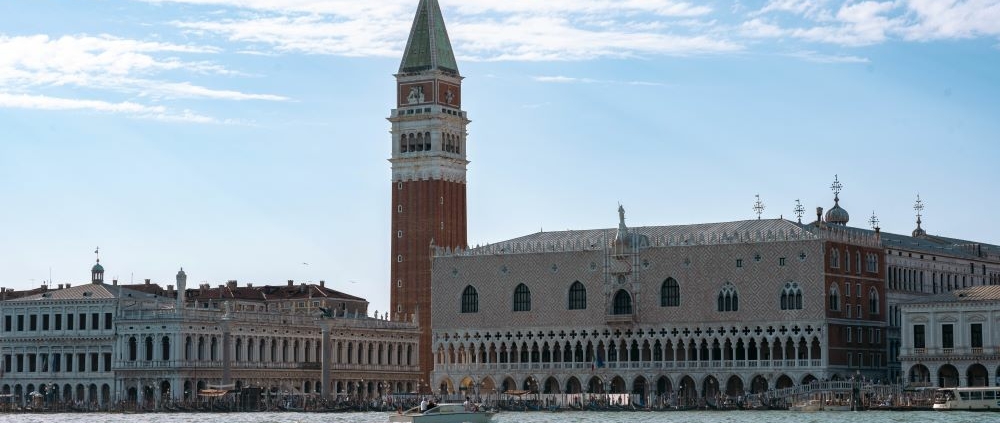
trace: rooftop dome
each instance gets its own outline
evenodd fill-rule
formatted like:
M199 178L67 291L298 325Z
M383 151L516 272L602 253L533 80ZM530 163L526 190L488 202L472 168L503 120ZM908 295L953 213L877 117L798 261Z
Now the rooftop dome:
M98 262L92 268L92 273L96 273L99 272L103 273L104 271L104 269L102 265Z
M844 209L839 206L839 198L835 198L835 204L832 208L827 211L825 218L826 222L831 224L846 225L849 220L849 213Z

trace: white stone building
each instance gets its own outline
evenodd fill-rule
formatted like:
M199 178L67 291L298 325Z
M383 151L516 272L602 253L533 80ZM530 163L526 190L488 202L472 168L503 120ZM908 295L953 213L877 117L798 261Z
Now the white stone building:
M913 386L953 387L958 386L1000 386L1000 285L986 285L955 290L899 306L902 330L900 360L908 381Z
M176 291L172 285L164 289L153 283L127 286L103 283L103 268L99 263L93 267L91 283L74 287L42 288L23 295L2 291L11 297L0 303L4 323L0 337L3 376L0 392L12 395L19 404L27 404L36 390L43 403L73 403L102 408L121 401L155 409L165 401L195 400L202 389L221 386L231 390L301 395L325 394L359 398L416 391L420 377L417 350L419 331L415 322L389 321L386 316L367 317L367 301L317 285L289 283L285 286L238 287L235 280L215 288L186 289L186 273L179 271ZM322 364L325 351L328 355L329 379L323 384ZM323 340L330 341L324 351Z

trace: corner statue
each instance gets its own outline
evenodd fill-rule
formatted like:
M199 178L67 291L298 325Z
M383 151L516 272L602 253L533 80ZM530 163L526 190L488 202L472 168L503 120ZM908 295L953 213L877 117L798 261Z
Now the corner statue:
M331 319L335 317L334 314L334 309L332 308L322 307L318 307L320 313L319 317L322 319Z

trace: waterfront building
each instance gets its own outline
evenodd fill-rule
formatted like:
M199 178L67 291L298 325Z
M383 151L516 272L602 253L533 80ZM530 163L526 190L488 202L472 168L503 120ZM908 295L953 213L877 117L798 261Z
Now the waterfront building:
M773 219L687 225L628 228L623 208L619 207L619 228L541 232L473 249L437 248L433 268L433 347L435 366L432 381L435 392L496 392L528 390L544 393L598 393L669 394L688 399L759 392L827 379L835 380L861 376L873 378L884 375L884 340L877 335L884 327L883 255L877 236L859 236L839 227L836 210L811 225Z
M48 401L72 402L103 407L120 400L155 408L165 401L195 400L207 388L296 396L326 394L355 399L415 391L420 379L417 352L419 333L415 322L390 321L387 315L368 317L367 301L325 287L325 283L278 286L239 286L235 280L214 288L204 284L196 289L186 289L187 274L182 269L176 276L177 290L170 284L165 289L148 280L135 285L104 284L101 264L93 267L91 283L74 287L65 285L2 302L4 325L0 340L4 376L0 390L26 403L34 391ZM327 358L328 378L322 375L324 353Z
M1000 285L1000 246L985 243L930 234L922 226L922 212L924 205L918 196L914 208L917 212L915 229L908 235L883 233L882 240L886 253L886 281L889 305L888 322L888 339L889 373L893 381L905 381L910 384L927 383L922 375L905 373L906 366L900 361L902 338L902 305L931 298L937 295L976 286Z
M1000 285L980 285L948 291L910 302L898 305L902 330L900 360L908 381L913 386L955 387L1000 386L1000 308Z
M431 336L431 244L451 248L466 247L466 173L467 161L466 128L470 121L461 107L461 85L462 81L437 0L420 0L396 79L397 99L388 119L391 123L392 204L391 217L390 305L393 320L407 320L414 315L421 326L420 368L425 382L433 365L429 348Z
M122 304L131 304L149 294L103 284L104 268L98 261L91 269L91 283L77 286L61 285L53 289L43 286L30 295L15 296L2 302L3 331L0 337L0 352L3 362L0 392L13 395L19 402L38 397L51 401L68 401L104 404L114 399L115 379L112 358L115 352L115 317Z

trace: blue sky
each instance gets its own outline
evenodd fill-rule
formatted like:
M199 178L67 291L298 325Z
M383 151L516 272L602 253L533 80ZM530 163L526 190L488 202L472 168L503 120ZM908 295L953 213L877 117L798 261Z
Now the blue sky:
M756 193L766 205L764 217L790 217L797 198L812 218L816 206L832 207L831 183L836 173L843 184L842 203L859 227L875 212L884 230L906 234L914 228L913 203L918 192L925 203L924 226L930 233L1000 244L1000 227L996 223L1000 118L1000 0L821 1L803 0L689 2L665 0L440 0L464 81L464 107L469 116L469 243L476 246L538 231L615 226L617 203L625 205L629 225L660 225L750 219ZM1 286L26 290L51 278L56 283L85 283L98 244L109 279L170 283L183 265L192 283L318 281L370 300L372 311L387 309L390 190L388 115L394 99L394 79L417 0L148 0L60 1L36 0L0 2L0 219L4 224L0 263L6 271Z

